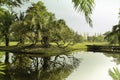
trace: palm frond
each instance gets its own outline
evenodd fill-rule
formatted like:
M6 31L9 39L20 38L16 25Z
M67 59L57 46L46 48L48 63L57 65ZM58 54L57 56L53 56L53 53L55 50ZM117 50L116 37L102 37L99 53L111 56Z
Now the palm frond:
M72 0L73 3L76 10L80 11L78 12L83 12L85 16L87 23L89 23L90 26L94 26L92 24L92 20L90 16L92 13L94 6L95 2L94 4L94 0Z
M113 79L114 80L120 80L120 72L118 68L113 68L113 70L109 70L109 74Z
M2 72L5 70L6 66L5 64L1 63L0 64L0 74L4 75L6 73Z

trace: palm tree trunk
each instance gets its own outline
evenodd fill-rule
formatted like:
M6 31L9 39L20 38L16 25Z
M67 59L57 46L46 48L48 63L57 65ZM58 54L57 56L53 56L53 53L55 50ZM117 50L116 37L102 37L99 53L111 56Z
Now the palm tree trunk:
M5 46L9 46L9 37L6 33L5 36ZM5 63L8 64L9 62L9 53L7 52L5 52Z
M9 46L9 37L6 33L5 36L5 46Z

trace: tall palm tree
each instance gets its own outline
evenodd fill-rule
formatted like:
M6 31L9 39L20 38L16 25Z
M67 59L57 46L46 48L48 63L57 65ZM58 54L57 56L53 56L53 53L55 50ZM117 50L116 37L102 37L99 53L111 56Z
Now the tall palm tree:
M43 3L43 2L40 1L36 4L32 4L32 7L29 7L26 13L26 20L25 20L28 25L29 23L29 26L33 35L34 32L34 43L35 45L37 41L38 43L38 39L41 40L43 46L44 45L46 48L49 44L48 43L48 36L47 36L50 29L50 22L51 24L53 17L54 19L54 15L52 13L48 12L46 8Z
M0 31L1 37L3 37L5 41L5 46L9 46L9 41L10 31L10 27L14 20L14 16L13 13L11 13L8 11L2 8L0 8L0 15L1 13L0 18ZM9 54L7 51L5 55L6 59L5 57L5 63L9 63Z
M33 31L34 35L34 43L35 45L38 40L39 36L39 31L40 31L45 27L45 23L47 16L48 13L46 8L40 0L37 4L32 4L32 7L29 7L26 13L26 20L25 20L27 24L30 24L28 25L31 30L32 33Z

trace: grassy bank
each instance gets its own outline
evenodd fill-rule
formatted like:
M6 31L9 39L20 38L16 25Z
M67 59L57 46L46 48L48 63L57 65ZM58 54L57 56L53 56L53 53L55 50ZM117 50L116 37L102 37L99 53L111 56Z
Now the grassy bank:
M81 43L77 43L72 46L69 47L72 49L85 50L87 49L87 45L108 45L108 42L85 42Z
M4 43L0 43L2 44L0 45L3 46L2 48L1 46L0 48L1 51L8 51L16 53L18 52L21 53L38 53L36 54L41 53L41 55L46 55L50 56L51 55L55 55L59 54L68 53L69 51L78 50L87 50L87 46L85 45L106 45L109 43L105 42L93 42L95 43L91 42L93 43L87 42L81 43L77 43L64 49L58 47L53 43L52 42L50 48L42 48L40 45L34 46L25 45L21 46L13 46L17 44L17 42L10 42L10 47L4 47L4 45Z

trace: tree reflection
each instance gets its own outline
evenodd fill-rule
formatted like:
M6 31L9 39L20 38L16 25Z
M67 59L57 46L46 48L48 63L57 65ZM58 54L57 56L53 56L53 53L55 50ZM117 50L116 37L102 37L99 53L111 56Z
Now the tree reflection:
M112 68L114 69L109 69L108 74L109 72L109 74L113 80L119 80L120 78L120 69L119 71L118 67L113 68L115 67ZM109 54L105 53L104 55L108 57L112 57L113 58L112 62L113 60L118 66L120 63L120 54L118 53L107 53Z
M63 80L78 66L80 62L80 59L78 59L71 55L59 55L50 57L48 56L39 57L35 57L31 55L26 55L22 54L18 55L19 54L14 54L12 57L10 64L8 65L6 74L5 79L2 80Z
M104 55L108 57L112 57L114 62L118 65L120 64L120 54L118 53L105 53Z

